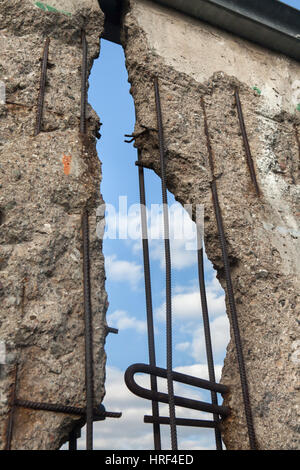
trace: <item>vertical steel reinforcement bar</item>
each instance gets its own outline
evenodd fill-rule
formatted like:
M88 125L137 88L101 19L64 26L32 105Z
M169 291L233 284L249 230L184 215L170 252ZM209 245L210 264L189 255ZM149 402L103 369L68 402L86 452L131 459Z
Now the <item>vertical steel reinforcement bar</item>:
M225 274L228 300L230 309L231 319L234 336L237 355L242 392L247 426L250 446L251 450L256 450L257 447L251 407L250 401L248 384L243 353L242 344L240 333L237 313L233 289L226 240L220 206L218 196L216 180L214 169L213 153L210 140L205 103L203 97L201 97L201 103L204 119L204 129L205 133L211 173L212 179L211 186L214 208L218 230L219 239L221 248Z
M240 127L242 134L245 151L247 159L247 162L251 177L252 182L254 186L257 196L260 196L260 191L257 180L256 175L254 164L251 152L247 133L240 99L239 92L238 88L236 88L235 93L235 97Z
M83 254L84 299L85 336L85 370L86 392L86 450L93 450L93 419L94 397L93 353L92 315L91 302L90 267L89 238L89 216L87 208L85 208L82 217ZM87 96L87 57L88 51L85 31L81 30L82 50L81 88L80 134L86 134L86 118Z
M93 357L93 345L92 322L91 295L90 276L90 264L89 241L89 226L88 213L87 209L84 209L82 220L83 248L83 267L84 289L84 305L85 327L85 364L86 386L86 418L87 422L86 433L86 446L87 450L93 450L93 419L94 397Z
M37 104L36 125L34 135L36 136L40 133L42 125L43 112L44 104L44 100L46 84L47 74L48 59L50 39L48 37L45 42L42 59L41 70L38 99Z
M169 400L170 425L172 450L177 450L177 438L176 421L175 408L174 391L172 373L172 307L171 284L171 265L170 242L169 217L168 210L167 190L166 185L165 160L164 137L162 115L158 80L157 76L154 80L154 82L157 122L158 126L159 148L160 158L162 193L163 208L164 230L165 261L166 265L166 332L167 354L167 380Z
M298 146L299 160L300 162L300 139L297 126L295 123L293 127L294 127L296 141Z
M203 252L201 236L198 230L198 271L200 292L202 312L204 332L205 339L207 360L209 376L209 381L216 383L215 372L212 347L210 327L206 292L204 274ZM216 446L217 450L222 450L222 442L220 430L217 426L215 429L215 436ZM216 391L211 391L211 400L214 405L218 405L218 400ZM216 424L220 422L218 414L214 414L213 417Z
M12 388L10 403L10 409L6 435L6 443L5 450L11 450L11 445L13 434L14 421L15 413L16 391L17 387L18 371L18 363L16 363L14 373L14 382Z
M69 435L69 448L68 450L72 451L76 451L77 449L77 433L76 429L75 429L71 431Z
M143 253L145 290L146 301L147 323L148 339L149 361L150 365L155 367L156 365L155 345L154 334L153 314L152 291L151 285L150 262L149 255L148 232L147 224L146 201L145 190L144 171L142 166L138 166L138 167L140 198L141 220ZM160 427L159 423L154 423L153 426L154 446L155 450L161 450L161 440ZM159 418L159 406L158 402L152 401L152 413L155 418ZM157 378L151 374L150 378L151 384L151 390L157 392ZM140 162L141 158L140 150L138 150L138 162Z
M82 56L81 79L81 102L80 125L80 130L81 134L86 134L86 119L87 97L87 65L88 47L86 38L86 34L83 29L81 33L82 45Z
M77 439L81 437L81 429L84 424L84 420L80 420L78 424L75 425L75 426L70 433L69 436L68 442L69 444L68 450L72 451L76 451L77 449Z

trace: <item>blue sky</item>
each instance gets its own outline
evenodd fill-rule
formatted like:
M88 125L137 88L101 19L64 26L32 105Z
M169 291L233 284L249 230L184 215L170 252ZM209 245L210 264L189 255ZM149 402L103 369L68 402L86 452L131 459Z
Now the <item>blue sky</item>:
M289 1L282 1L282 3L284 3L298 9L300 9L300 0L291 0Z
M95 424L95 449L153 449L152 425L142 423L144 414L150 414L150 403L131 394L124 385L123 374L128 366L137 362L148 362L145 301L141 244L138 240L117 240L105 239L104 252L106 258L107 280L106 285L109 301L107 316L108 324L119 329L119 335L109 335L106 342L107 364L107 375L105 405L108 410L124 412L121 420L109 420ZM103 179L101 189L105 202L119 210L119 196L127 196L128 207L139 202L137 166L133 163L138 159L133 145L124 143L124 135L134 131L134 105L130 94L123 50L120 46L102 40L100 58L95 61L90 78L89 101L97 112L102 122L101 137L97 146L99 157L102 162ZM196 252L187 251L182 240L172 244L173 275L172 279L174 320L174 368L207 379L207 371L202 329L200 301L197 278ZM229 334L228 323L225 312L224 295L210 263L206 258L206 278L217 376L219 378ZM153 298L158 366L165 367L164 284L163 241L152 240L150 244ZM178 428L179 449L214 449L213 431L209 430L195 430ZM160 179L149 170L145 170L148 205L161 202ZM208 399L204 392L179 386L178 392L200 399ZM163 427L163 449L170 448L168 427ZM183 415L178 408L178 416L200 417L185 410ZM300 0L285 2L299 9ZM161 406L161 415L168 416L167 406ZM139 382L149 386L147 377L140 377ZM169 194L169 205L175 204L173 196ZM161 391L165 389L165 382L160 382ZM85 448L83 438L79 447Z
M107 340L106 348L107 356L107 395L104 402L107 409L122 410L124 418L117 422L112 420L96 425L97 448L134 449L152 449L152 427L143 423L143 415L149 411L149 403L132 395L126 388L123 382L123 374L127 367L136 362L148 362L145 301L141 244L140 240L118 240L105 239L104 244L104 252L106 259L107 280L106 287L109 298L109 309L107 313L107 319L110 326L119 328L119 336L110 335ZM139 197L137 168L135 164L137 157L136 150L133 145L124 143L124 134L130 134L134 129L134 108L132 98L130 94L123 49L102 39L100 60L95 62L90 79L89 100L100 116L103 123L98 149L99 158L102 162L103 179L101 189L105 202L114 206L118 213L119 207L119 196L127 196L128 207L139 202ZM174 367L203 377L207 377L201 327L201 315L199 291L197 283L196 251L187 250L183 240L172 243L173 276L172 280L174 315ZM164 292L165 278L163 260L163 240L153 240L150 244L152 282L156 337L157 364L165 368L165 349ZM215 278L215 273L206 259L209 304L214 311L212 328L216 334L216 362L220 371L226 345L228 341L228 325L224 307L224 294ZM204 430L191 431L185 430L179 432L179 447L191 448L208 447L213 446L212 432ZM160 179L151 171L145 170L145 176L147 195L147 205L161 204L161 192ZM169 448L169 431L167 426L164 430L164 448ZM169 193L169 205L176 203L173 196ZM141 378L147 383L148 377ZM161 225L155 219L154 224ZM203 398L205 394L197 392ZM166 408L163 415L167 415Z

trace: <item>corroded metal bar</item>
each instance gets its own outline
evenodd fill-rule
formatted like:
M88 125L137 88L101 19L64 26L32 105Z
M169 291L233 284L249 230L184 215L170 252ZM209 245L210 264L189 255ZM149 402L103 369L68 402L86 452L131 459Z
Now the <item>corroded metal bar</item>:
M149 250L146 205L145 185L144 176L144 169L139 165L138 167L140 198L141 220L143 253L144 269L145 292L146 300L147 325L148 341L149 362L151 366L156 366L155 342L154 335L153 309L152 300L152 294ZM161 450L161 441L160 426L157 421L153 426L154 446L155 450ZM159 415L159 406L157 402L152 401L152 414L156 419ZM151 382L151 390L157 391L157 380L155 376L151 376L150 380ZM138 161L141 161L141 155L139 150L138 153Z
M50 40L48 37L45 42L42 60L41 71L39 90L38 100L37 104L37 108L36 123L34 135L36 136L40 133L42 125L42 121L44 104L44 100L47 74L48 58Z
M181 373L172 371L172 379L177 382L197 387L205 390L214 391L218 393L225 394L229 392L229 387L223 384L218 383ZM127 368L126 375L128 378L133 376L137 373L143 373L158 376L156 377L167 378L167 373L166 369L141 363L137 363L132 365Z
M85 408L59 404L55 403L51 403L35 402L27 400L17 399L15 401L15 406L29 409L36 410L60 413L86 417L87 416L87 412ZM106 418L120 418L123 413L117 412L107 412L104 407L100 404L99 408L93 408L92 412L93 420L94 421L104 420Z
M83 251L83 269L84 291L84 307L85 329L85 364L86 386L86 405L87 423L86 442L87 450L92 450L93 446L93 417L94 395L94 384L93 361L93 331L92 318L91 295L90 270L89 234L89 217L87 209L84 209L82 219Z
M251 450L256 450L257 447L253 420L249 394L249 390L241 339L237 312L236 307L234 294L231 277L231 273L226 240L221 211L219 203L216 179L214 171L213 151L212 150L208 126L205 103L203 97L201 97L201 103L204 119L204 127L212 179L211 186L214 208L218 231L219 238L222 254L227 290L228 299L237 355L242 392L249 439L250 446Z
M77 432L76 428L70 432L69 437L69 450L72 451L76 451L77 449Z
M197 232L198 239L198 272L201 302L203 323L204 332L206 349L207 362L208 366L209 378L211 382L216 382L215 375L215 370L213 356L212 344L211 337L209 316L208 311L204 272L203 251L202 242L199 231ZM215 436L216 446L217 450L222 450L222 442L220 430L219 430L217 425L219 421L218 415L214 414L215 430ZM211 391L211 399L213 404L218 405L218 400L217 395L215 391Z
M107 326L106 329L107 333L116 334L120 333L119 332L119 330L115 328Z
M257 196L260 196L260 191L257 180L254 164L249 143L247 132L243 115L242 107L240 99L239 92L238 88L236 88L235 93L235 97L238 114L239 121L243 139L244 146L247 159L247 162L251 177L252 182L255 188Z
M85 31L82 29L82 57L81 80L81 101L80 124L80 130L81 134L86 134L86 118L87 96L87 61L88 49Z
M18 374L18 364L16 364L15 367L14 376L14 380L12 388L10 403L10 408L6 437L6 443L5 450L11 450L11 445L13 434L14 421L15 409L16 393Z
M179 426L197 427L204 428L210 428L215 429L219 426L218 425L215 421L205 420L192 419L182 418L176 418L176 425ZM169 425L170 421L169 417L156 417L145 415L144 418L144 422L147 423L156 423L164 425Z
M299 156L299 160L300 158L300 139L297 126L295 123L294 126L296 141L298 146Z
M171 269L170 238L169 221L167 192L166 183L165 160L164 135L162 114L158 80L157 76L154 80L155 98L157 122L158 126L158 133L160 160L161 181L162 191L163 210L164 230L165 261L166 269L166 332L167 356L166 360L167 364L167 383L169 399L170 426L172 450L177 450L177 441L176 420L174 396L174 391L172 379L172 305L171 282Z
M167 378L167 370L156 367L152 367L145 364L134 364L127 369L124 376L126 385L132 393L148 400L165 403L169 403L169 394L146 389L137 384L134 379L134 374L138 372L144 372L155 375L160 377ZM228 407L220 406L200 401L174 395L174 405L180 406L186 408L211 413L215 413L225 417L229 415L230 411ZM172 380L202 388L217 390L228 391L227 387L220 384L213 384L207 381L175 372L173 370L172 375ZM201 386L205 384L205 388Z

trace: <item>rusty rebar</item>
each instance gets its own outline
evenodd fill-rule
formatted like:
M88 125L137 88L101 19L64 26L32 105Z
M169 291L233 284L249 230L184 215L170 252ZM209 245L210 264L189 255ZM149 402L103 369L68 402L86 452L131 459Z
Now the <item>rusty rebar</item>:
M299 161L300 159L300 139L297 125L296 124L295 122L294 124L293 128L294 126L296 140L298 147L299 157Z
M172 379L177 382L201 388L205 390L214 391L221 394L225 394L229 392L229 387L226 385L218 383L205 379L203 379L182 373L174 371L172 371ZM136 373L143 373L150 374L163 378L167 378L167 370L163 368L155 366L151 366L147 364L138 363L132 365L127 368L126 375L129 377L133 377Z
M227 249L227 245L220 206L219 203L216 179L214 171L213 153L210 140L205 103L203 97L201 97L201 103L204 119L204 127L212 179L211 186L215 215L218 229L218 234L221 248L225 274L228 300L229 305L237 355L242 392L247 426L250 446L251 450L256 450L257 447L253 420L249 394L249 390L246 371L239 325L231 276L230 264Z
M189 427L208 428L214 429L218 428L218 423L217 425L215 421L206 420L202 420L185 418L176 418L176 425L179 426ZM144 423L155 423L163 425L170 425L170 421L169 417L157 417L145 415L144 418Z
M207 362L208 366L209 380L212 382L216 382L213 354L211 337L209 317L206 292L204 273L203 251L202 242L199 231L197 231L198 243L198 273L200 292L201 303L203 323L206 350ZM213 417L216 425L215 428L215 438L216 446L217 450L222 450L222 443L221 434L219 429L217 425L219 422L219 416L215 413ZM211 399L213 404L218 405L218 400L217 395L215 391L211 391Z
M172 376L172 307L171 280L171 264L170 241L170 236L167 193L166 180L165 159L164 136L162 114L158 78L155 77L154 82L156 113L158 128L158 133L160 160L161 183L162 191L163 210L164 230L165 261L166 269L166 332L167 354L166 363L167 361L167 383L169 399L170 426L172 450L177 450L177 441L176 420L175 407L174 392Z
M70 432L69 437L69 446L68 450L71 451L76 451L77 449L77 432L76 428Z
M243 139L243 142L247 160L248 167L250 172L251 179L255 189L257 196L260 196L260 191L257 180L253 159L250 147L244 119L238 88L236 88L235 93L235 97L240 127Z
M89 226L89 219L88 210L84 208L82 219L83 252L83 269L84 291L84 310L85 332L85 370L86 392L86 403L87 423L86 442L87 450L92 450L93 446L93 415L94 393L93 355L93 334L92 317L91 294L90 269Z
M45 42L42 59L41 70L38 99L37 104L36 125L34 135L38 135L40 133L42 126L43 113L46 82L47 76L48 56L49 50L50 38L46 38Z
M72 406L55 403L36 402L28 400L19 399L15 399L15 406L34 410L39 411L43 411L74 415L77 416L87 417L87 412L86 408ZM117 412L107 412L101 404L99 408L93 407L92 412L93 421L100 420L107 418L120 418L123 413Z
M153 309L151 280L148 235L147 221L146 202L144 172L142 167L138 166L140 200L141 218L142 240L143 251L144 273L147 321L148 343L149 362L151 366L156 366L155 342L154 335ZM158 422L153 423L154 450L161 450L161 439L160 426ZM152 413L155 418L159 418L159 404L152 400ZM151 390L157 391L157 380L155 376L151 375L150 378L151 386ZM138 161L141 160L140 150L138 150Z
M112 334L118 334L119 332L119 330L115 328L107 326L106 325L106 330L107 334L111 333Z
M16 391L17 387L18 371L18 363L16 363L14 373L14 381L12 386L12 390L10 400L10 409L7 428L6 437L6 441L5 450L11 450L11 446L13 434L14 421L15 411Z
M88 47L86 38L86 34L83 29L81 34L82 44L82 56L81 79L81 100L80 123L80 130L81 134L86 134L86 119L87 97L87 65Z
M141 386L135 382L134 377L135 373L143 372L163 378L167 378L168 374L168 370L143 364L134 364L127 369L124 376L126 385L131 392L140 397L145 399L169 404L170 398L169 393L164 393L147 389ZM225 406L221 406L213 404L174 395L174 405L186 408L220 415L224 417L228 416L230 413L230 409ZM176 372L172 371L172 380L189 385L210 390L220 391L222 393L228 391L227 387L220 384L212 383L208 381Z

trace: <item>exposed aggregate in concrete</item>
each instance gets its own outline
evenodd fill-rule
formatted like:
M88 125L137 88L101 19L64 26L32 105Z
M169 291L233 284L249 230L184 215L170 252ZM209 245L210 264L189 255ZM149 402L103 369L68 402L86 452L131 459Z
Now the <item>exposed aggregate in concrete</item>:
M6 104L0 106L0 199L1 221L0 292L1 302L0 340L5 343L6 354L5 364L1 364L0 389L0 449L5 447L10 395L14 379L14 364L19 363L17 397L29 400L85 407L84 330L82 249L81 217L83 208L88 207L90 215L91 271L95 358L95 398L99 404L104 395L105 355L105 315L107 302L104 284L105 278L101 242L96 236L96 207L103 202L99 190L101 170L95 146L95 138L99 130L99 119L89 106L87 118L88 135L84 139L79 135L82 49L81 44L81 29L85 28L89 47L88 70L99 53L99 37L103 29L104 18L100 9L91 8L90 2L78 2L79 8L70 16L55 12L43 11L28 1L6 0L1 2L0 25L0 79L6 84ZM40 411L33 411L17 408L13 430L12 449L58 449L79 417ZM47 36L50 40L44 113L41 133L34 138L34 131L42 52Z

